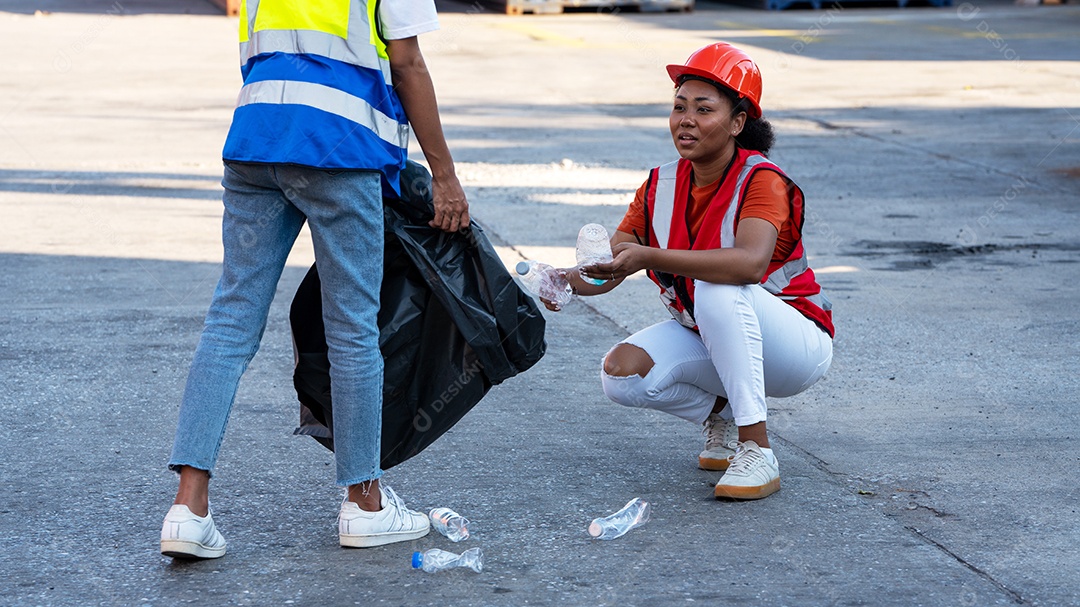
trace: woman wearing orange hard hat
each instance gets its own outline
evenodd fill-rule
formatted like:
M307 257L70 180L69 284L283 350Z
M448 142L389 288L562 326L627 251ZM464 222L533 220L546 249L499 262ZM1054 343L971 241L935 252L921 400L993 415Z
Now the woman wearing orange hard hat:
M832 310L810 270L801 237L804 217L803 193L767 155L774 139L771 125L761 116L761 73L746 52L723 42L698 49L684 64L666 66L676 86L668 124L680 159L652 169L612 238L613 261L567 271L570 282L580 295L600 295L616 287L628 276L643 269L661 289L661 297L674 318L649 327L616 344L606 355L601 376L605 395L620 404L661 410L704 426L706 444L698 459L699 468L725 471L713 490L717 498L759 499L779 490L779 468L766 434L766 396L785 397L804 391L822 377L832 361ZM607 281L597 286L582 278Z

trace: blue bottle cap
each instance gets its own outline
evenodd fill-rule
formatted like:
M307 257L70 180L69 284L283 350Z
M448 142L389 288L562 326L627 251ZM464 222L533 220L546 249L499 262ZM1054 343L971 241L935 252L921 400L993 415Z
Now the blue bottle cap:
M529 270L529 265L527 261L521 261L516 265L515 269L518 274L523 276L528 274Z
M422 553L417 551L413 553L412 558L412 568L417 569L421 568L422 564L423 556L422 558Z

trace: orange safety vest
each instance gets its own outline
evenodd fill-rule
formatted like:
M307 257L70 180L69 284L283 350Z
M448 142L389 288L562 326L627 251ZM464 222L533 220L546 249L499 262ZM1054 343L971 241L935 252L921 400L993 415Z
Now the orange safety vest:
M732 162L708 207L696 238L692 240L685 219L691 190L692 166L690 161L682 159L652 169L646 186L645 199L646 230L649 246L666 249L685 250L708 250L734 246L742 201L752 175L758 170L770 170L777 173L792 186L790 200L792 218L796 223L800 238L790 255L783 261L771 261L760 283L767 291L779 297L833 336L835 332L832 320L831 303L821 292L813 271L809 268L801 237L805 214L802 192L781 169L759 153L739 148ZM647 275L661 288L661 298L675 319L686 327L697 330L694 315L694 280L689 278L650 270Z

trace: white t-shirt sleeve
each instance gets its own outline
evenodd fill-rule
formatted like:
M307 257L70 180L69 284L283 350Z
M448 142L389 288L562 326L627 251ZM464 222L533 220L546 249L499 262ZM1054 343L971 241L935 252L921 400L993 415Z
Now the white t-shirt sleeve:
M408 38L439 29L439 25L434 0L380 0L379 5L379 18L383 37L387 40L395 40Z

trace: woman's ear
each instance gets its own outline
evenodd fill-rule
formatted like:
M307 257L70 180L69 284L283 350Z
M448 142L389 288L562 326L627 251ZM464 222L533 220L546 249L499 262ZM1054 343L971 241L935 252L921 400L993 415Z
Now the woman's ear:
M747 117L747 113L744 111L739 113L732 119L732 136L737 137L743 130L746 124Z

